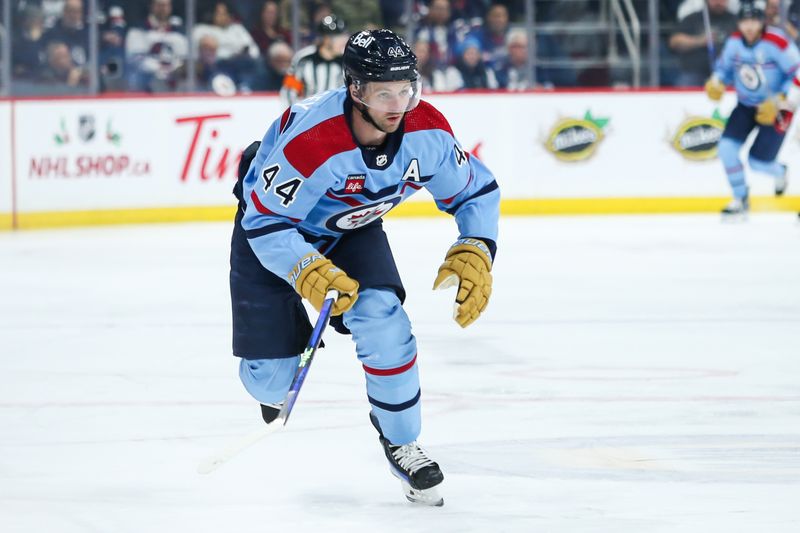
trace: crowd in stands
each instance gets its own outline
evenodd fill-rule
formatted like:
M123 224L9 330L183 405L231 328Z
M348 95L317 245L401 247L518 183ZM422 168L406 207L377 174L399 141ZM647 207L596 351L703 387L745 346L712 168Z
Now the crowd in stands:
M304 47L319 45L322 38L318 29L324 18L333 14L346 23L348 33L364 28L389 27L404 34L409 22L404 0L300 0L300 32L296 41L291 33L292 0L197 0L196 22L190 36L186 31L186 3L181 0L99 0L99 44L97 80L101 91L167 92L187 90L192 69L197 91L280 91L292 69L292 58ZM525 27L525 0L417 0L411 2L413 34L409 40L417 56L424 85L428 91L457 91L467 89L497 89L520 90L538 87L606 86L629 81L630 75L608 61L610 42L607 29L597 30L604 6L600 0L536 0L536 41L530 48ZM89 82L89 37L87 0L18 0L13 11L12 52L13 94L86 92ZM725 39L736 27L738 0L659 0L661 31L661 85L700 86L709 74L709 61L702 12L703 2L708 2L714 47L718 51ZM788 21L780 21L780 0L769 0L769 22L783 27L792 39L797 39L800 0L790 2ZM633 2L641 21L647 22L649 1ZM528 52L535 49L535 71L529 72Z

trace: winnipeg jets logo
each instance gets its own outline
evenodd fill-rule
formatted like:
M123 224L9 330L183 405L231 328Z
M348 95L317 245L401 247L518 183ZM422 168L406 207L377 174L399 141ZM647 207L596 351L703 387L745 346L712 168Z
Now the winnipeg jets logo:
M404 57L407 55L400 47L390 47L387 53L391 57L397 58Z
M763 73L761 70L760 66L755 66L748 64L742 64L738 71L738 76L744 87L751 91L755 91L761 86L763 78Z
M382 217L400 202L400 198L392 198L387 200L368 205L360 206L354 209L337 214L328 219L325 226L332 231L340 232L353 230L364 226Z
M386 165L388 161L388 156L384 154L382 154L377 156L376 161L377 166L381 166L381 167Z

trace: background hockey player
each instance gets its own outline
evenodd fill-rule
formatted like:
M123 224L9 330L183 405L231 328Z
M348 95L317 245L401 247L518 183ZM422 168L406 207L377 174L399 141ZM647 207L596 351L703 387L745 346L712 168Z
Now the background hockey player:
M752 170L768 174L775 180L775 195L782 195L787 187L787 167L776 160L789 125L789 115L781 111L786 108L785 95L791 86L800 61L800 52L780 29L765 26L765 0L744 0L740 5L738 31L728 38L714 72L705 87L710 99L719 100L724 93L726 85L734 84L739 102L729 118L719 145L719 155L733 191L733 201L722 211L723 215L743 215L749 210L748 187L739 154L742 146L753 129L757 128L758 132L749 153L749 165Z
M345 22L334 15L326 15L317 27L317 40L316 44L303 48L296 53L289 70L284 79L280 94L282 102L288 106L309 96L340 87L343 81L342 68L342 55L347 38Z
M236 193L240 203L232 239L230 282L233 308L233 353L241 359L240 376L248 392L262 404L263 419L269 424L277 416L312 328L301 301L302 296L319 311L327 290L338 290L331 324L341 333L350 332L365 373L371 421L376 428L393 473L400 478L409 500L435 505L443 503L435 488L443 479L442 471L416 443L421 427L417 344L402 304L406 295L382 225L382 216L423 186L430 192L440 209L454 216L461 236L450 248L434 282L434 288L457 287L455 320L464 328L477 319L489 301L499 213L499 188L488 168L461 148L442 114L420 99L421 86L414 54L402 40L389 30L372 30L350 36L343 58L346 86L295 104L271 125L259 146L246 149Z

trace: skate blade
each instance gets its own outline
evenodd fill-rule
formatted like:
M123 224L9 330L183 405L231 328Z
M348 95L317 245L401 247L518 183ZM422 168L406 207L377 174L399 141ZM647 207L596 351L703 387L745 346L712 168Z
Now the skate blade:
M390 467L390 473L400 480L404 494L408 501L414 503L423 505L440 507L444 505L443 499L438 492L437 487L430 487L432 488L422 490L413 488L403 476Z
M748 213L743 213L727 214L723 213L721 216L721 222L728 224L733 224L746 223L748 220Z
M409 485L406 481L401 480L402 487L406 498L409 502L422 505L440 507L444 505L444 499L440 496L436 487L423 490L415 489Z

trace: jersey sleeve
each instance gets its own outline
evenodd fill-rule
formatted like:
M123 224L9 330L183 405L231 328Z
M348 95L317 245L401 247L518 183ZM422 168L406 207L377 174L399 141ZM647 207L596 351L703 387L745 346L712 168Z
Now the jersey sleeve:
M735 37L729 37L725 42L722 52L717 60L714 71L714 75L726 85L732 84L734 80L734 62L736 49L740 44L740 40Z
M285 279L299 260L306 255L316 251L299 233L297 226L315 206L333 181L324 164L307 178L287 160L284 149L288 140L280 131L283 123L291 113L291 107L269 129L243 183L243 196L246 206L241 223L251 247L263 266L275 274Z
M495 254L498 230L500 191L497 182L488 168L479 160L464 150L453 136L446 132L439 131L444 155L438 168L431 180L426 183L426 189L431 193L439 209L454 216L459 230L459 238L473 237L484 240L490 248L493 258Z
M780 69L784 75L784 81L781 87L781 92L787 95L793 86L796 74L800 65L800 51L794 42L789 42L788 46L779 54L777 62Z

